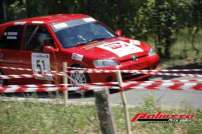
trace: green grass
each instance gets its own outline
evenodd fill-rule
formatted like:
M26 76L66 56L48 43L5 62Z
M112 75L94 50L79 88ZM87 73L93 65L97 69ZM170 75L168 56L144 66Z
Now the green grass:
M85 107L79 106L72 106L66 107L59 105L46 104L36 103L16 103L0 102L0 108L1 106L0 113L1 117L0 118L0 133L3 134L57 134L75 134L73 133L85 134L89 131L97 133L100 129L93 125L98 123L94 107L86 106Z
M63 105L59 105L36 103L10 102L0 102L0 133L3 134L57 134L95 134L100 133L99 122L96 114L96 110L94 106L77 106L73 105L65 107ZM140 134L197 134L201 134L202 128L202 110L186 109L173 109L165 110L155 106L153 98L149 97L145 100L145 104L143 106L134 108L130 108L130 119L136 114L142 112L147 112L153 114L157 112L174 113L179 114L186 113L195 114L194 118L191 122L183 123L142 123L138 122L132 123L132 129L133 133ZM122 109L123 108L117 107L113 109L113 113L118 133L122 134L125 133L124 116Z

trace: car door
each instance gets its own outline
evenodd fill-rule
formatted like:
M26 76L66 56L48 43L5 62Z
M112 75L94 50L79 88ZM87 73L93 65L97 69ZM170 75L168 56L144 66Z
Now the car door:
M41 82L43 83L49 81L53 81L53 77L46 74L50 74L52 69L54 69L54 66L56 62L55 52L43 52L43 49L44 45L48 45L54 48L55 48L54 41L46 26L43 24L27 24L25 28L23 44L23 50L21 53L23 59L26 65L27 63L32 70L34 70L30 73L37 74L41 74L44 76L35 76L35 78L29 83L37 83Z
M23 61L21 58L21 45L23 36L24 26L25 25L11 25L13 26L8 26L4 31L4 32L0 38L0 59L0 65L4 67L7 67L12 68L10 67L19 68L26 68L27 66ZM8 75L12 74L19 75L23 73L27 73L23 71L25 70L6 69L2 69L3 73L3 74ZM19 81L24 81L21 79L12 79L8 81L11 83L19 83Z

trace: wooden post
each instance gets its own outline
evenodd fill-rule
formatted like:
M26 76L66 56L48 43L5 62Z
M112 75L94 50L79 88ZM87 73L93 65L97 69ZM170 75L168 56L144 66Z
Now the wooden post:
M123 105L124 111L125 121L127 132L127 134L131 134L131 126L129 114L128 109L126 96L124 91L121 90L120 93ZM119 69L116 73L117 80L119 83L120 87L124 86L123 85L123 82L120 70Z
M64 93L64 101L65 107L67 105L68 97L68 89L67 91L68 87L68 84L67 86L68 82L67 73L67 69L68 65L67 62L63 62L63 74L64 72L63 77L63 84L65 84L65 86L64 86L66 90L62 93Z
M102 134L116 134L115 126L114 123L112 115L111 108L109 104L109 100L108 98L109 92L108 94L108 89L103 89L105 90L100 90L95 92L95 100L97 111L98 117L99 117L101 132L102 130Z

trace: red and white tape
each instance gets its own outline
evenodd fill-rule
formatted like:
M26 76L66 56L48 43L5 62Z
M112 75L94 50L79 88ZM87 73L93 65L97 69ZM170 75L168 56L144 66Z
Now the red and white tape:
M50 76L48 77L53 77L54 75L55 74L56 75L63 76L67 76L67 74L61 73L56 73L53 74L44 74L46 75L38 74L28 74L12 75L0 75L0 79L13 79L26 78L30 78L41 77ZM175 73L168 73L152 72L147 72L149 73L144 72L143 74L159 75L160 76L169 76L184 77L195 77L202 78L202 75L196 74L191 74ZM84 71L80 71L77 73L81 73ZM142 73L138 73L136 74L140 74Z
M201 82L194 80L175 80L169 81L171 80L165 81L161 80L157 81L133 81L125 83L122 83L124 84L120 86L110 85L104 85L100 86L98 83L93 85L87 84L89 85L82 85L78 87L68 87L73 85L65 84L60 84L56 85L54 84L50 84L30 85L16 85L0 86L0 93L4 93L29 92L42 92L61 91L67 90L69 91L73 91L92 90L100 90L104 88L115 89L119 89L123 90L132 89L151 90L163 90L167 89L172 90L193 90L202 91L202 82ZM114 83L112 84L118 84L116 83L118 82Z
M32 71L32 69L28 68L20 68L12 67L0 66L0 68L10 70L24 71Z
M46 75L38 74L21 74L19 75L0 75L0 79L13 79L26 78L31 78L40 77L49 76L53 76L53 74L44 74Z
M139 73L155 72L202 72L202 69L166 69L148 70L145 69L141 70L118 70L124 73L136 73L141 72ZM76 71L76 72L85 73L83 72L90 73L113 73L119 71L117 70L111 70L101 69L85 68L69 67L68 68L73 70L67 71L71 73L72 73ZM0 66L0 68L11 70L27 71L33 71L32 69L28 68L18 68L12 67ZM51 71L51 73L56 73L56 71ZM58 72L61 73L63 72Z
M11 70L22 71L28 71L33 72L33 70L29 68L20 68L12 67L0 66L1 69ZM55 73L57 72L52 70L51 73Z
M59 91L65 89L60 86L52 85L46 84L48 85L43 84L45 85L13 85L3 86L5 87L1 86L0 89L0 93L17 93L21 92L19 93L30 92L44 92Z
M4 86L0 86L0 93L17 93L34 92L48 92L59 91L63 91L67 90L70 91L74 91L91 90L100 90L104 88L111 88L108 86L109 87L105 86L107 87L93 86L85 85L77 87L68 87L68 85L62 84L57 85L51 84L42 84L40 85L12 85Z
M79 71L81 73L87 72L88 73L113 73L119 71L121 71L123 73L134 73L141 72L139 73L155 72L202 72L202 69L162 69L158 68L160 69L151 70L147 69L137 70L133 69L135 70L119 70L115 69L111 70L103 69L85 68L69 67L68 68L68 69L72 69L73 70L68 70L68 72L72 72L77 71L77 72Z
M175 90L197 90L202 91L202 82L188 81L190 82L183 82L178 80L172 81L172 82L156 81L146 81L148 82L140 81L136 81L129 83L121 85L121 89L123 90L130 89L140 89L145 90L143 89L152 90L159 90L163 89L164 91L164 89Z
M43 77L47 76L51 77L55 76L52 74L48 74L44 75L40 74L23 74L19 75L0 75L0 79L15 79L26 78L30 78ZM184 77L195 77L202 78L202 75L194 74L185 74L179 73L181 74L175 73L161 73L157 72L153 73L155 72L151 72L149 73L143 73L146 74L156 75L165 76L169 76ZM66 74L62 73L57 73L59 74L55 74L58 75L63 76L67 76Z
M164 76L170 76L193 77L202 77L202 75L198 74L193 74L175 73L172 72L176 72L190 72L188 71L195 72L202 72L202 69L174 69L154 70L110 70L96 69L82 68L68 67L75 70L69 70L65 73L99 73L114 73L118 71L123 72L121 73L126 73L143 74L157 75ZM31 78L40 77L49 76L53 77L55 75L65 76L67 75L63 72L58 72L58 73L55 71L51 71L52 74L44 74L46 75L38 74L29 74L11 75L0 75L0 79L10 79L27 78ZM28 71L32 71L32 70L27 68L23 68L5 67L0 67L6 69L23 70L23 69Z
M69 70L66 72L71 73L76 73L74 72L81 73L114 73L118 71L120 71L122 73L126 73L143 74L159 75L164 76L162 75L170 76L174 76L191 77L202 77L202 75L198 74L192 74L176 73L172 73L175 72L202 72L202 69L174 69L168 70L170 69L158 70L110 70L96 69L80 68L71 68L73 69L77 69L75 70Z
M128 81L124 82L125 85L129 85L135 83L149 83L147 84L156 83L172 83L170 84L179 83L202 83L202 79L178 79L180 80L176 79L171 79L173 80L157 80L143 81ZM108 82L104 83L90 83L90 85L106 86L110 86L119 85L119 83L117 82Z

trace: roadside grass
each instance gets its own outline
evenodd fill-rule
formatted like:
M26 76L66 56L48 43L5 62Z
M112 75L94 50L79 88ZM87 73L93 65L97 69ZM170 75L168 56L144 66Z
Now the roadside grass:
M66 107L62 105L51 104L49 103L45 104L40 103L16 102L0 102L0 133L3 134L54 134L98 134L102 132L100 132L99 121L96 112L95 106L80 106L70 105ZM132 125L132 133L139 134L201 134L202 130L202 110L198 110L189 108L181 109L164 109L156 106L152 97L145 98L145 103L141 106L129 109L130 114L130 118L134 117L136 113L145 112L152 114L154 114L157 112L161 112L175 114L194 114L194 118L191 122L175 123L147 123L135 122L131 123ZM114 107L112 109L115 122L118 133L121 134L126 133L125 126L124 115L121 107Z
M26 102L28 103L19 102L19 103L0 102L0 133L3 134L57 134L55 133L62 134L75 134L73 133L85 134L89 132L96 133L100 130L95 125L99 123L98 122L94 107L90 106L73 106L65 107L61 105L46 104L38 103L32 103Z

